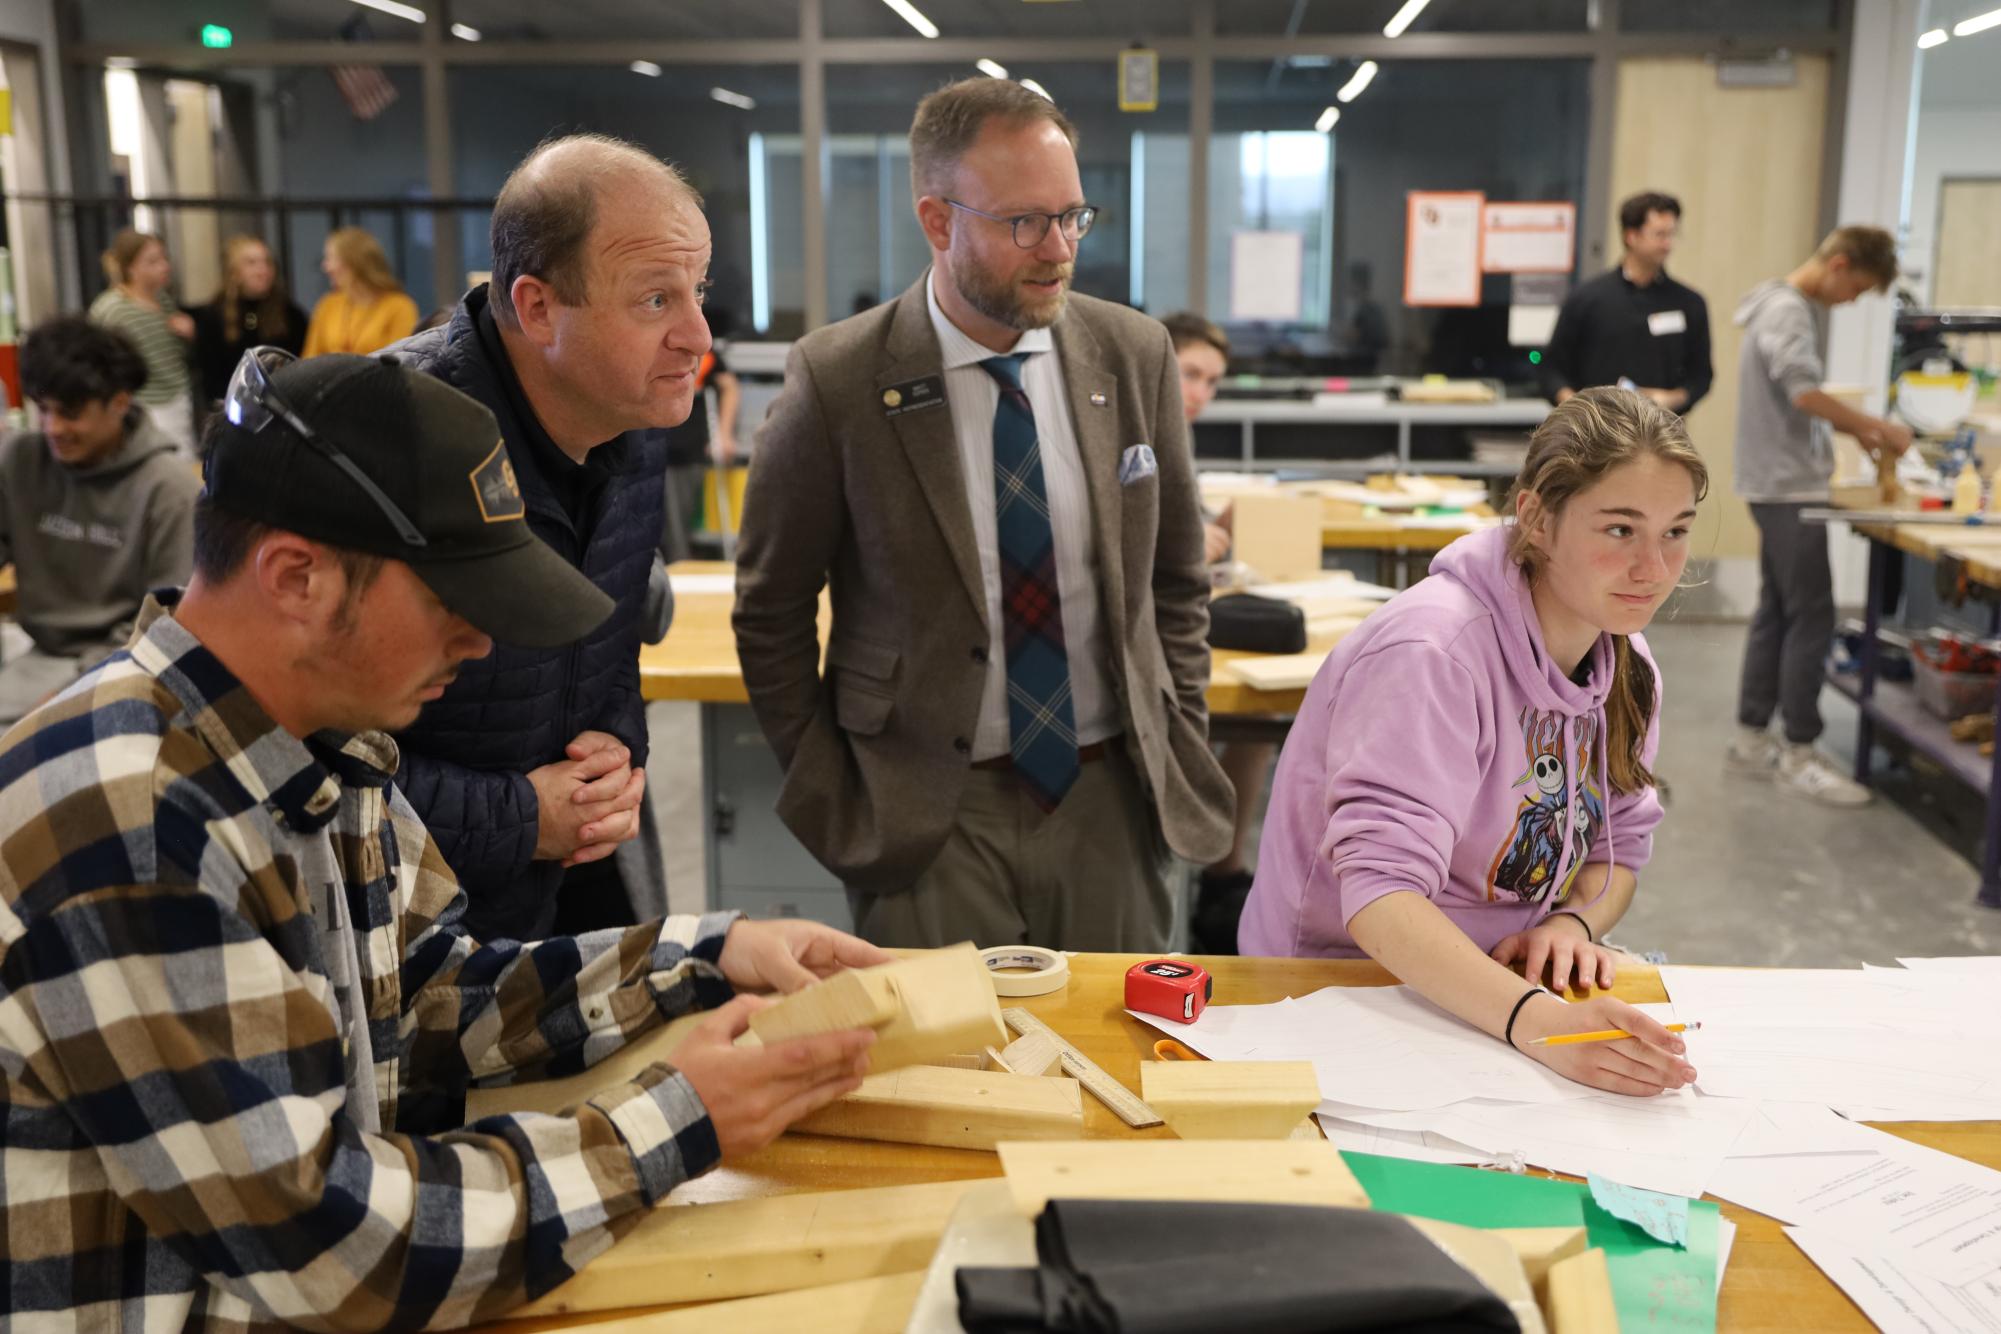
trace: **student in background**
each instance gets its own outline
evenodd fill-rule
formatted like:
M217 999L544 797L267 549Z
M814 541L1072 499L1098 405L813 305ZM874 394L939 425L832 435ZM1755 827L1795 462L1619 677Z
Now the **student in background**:
M1233 843L1224 858L1204 869L1190 923L1192 952L1213 954L1236 954L1239 918L1253 881L1253 831L1277 748L1270 743L1240 742L1218 746L1218 758L1235 791ZM1228 366L1229 339L1215 323L1191 312L1178 312L1162 318L1172 340L1179 369L1184 416L1192 426L1211 401ZM1204 510L1205 558L1211 565L1228 558L1232 543L1230 506L1216 514Z
M1606 995L1566 1004L1559 995L1529 986L1505 965L1521 963L1531 984L1548 968L1558 994L1574 980L1580 988L1609 987L1617 955L1597 942L1622 918L1661 817L1655 765L1662 683L1640 633L1675 587L1688 557L1688 534L1708 478L1680 418L1633 392L1597 387L1572 396L1535 433L1518 482L1515 523L1455 541L1433 563L1431 577L1383 606L1335 649L1316 676L1283 749L1239 944L1246 955L1369 956L1440 1006L1573 1080L1613 1092L1641 1095L1679 1088L1694 1080L1681 1040L1630 1005ZM1631 1040L1537 1048L1531 1039L1567 1032L1621 1028Z
M325 244L321 268L334 288L316 304L309 326L302 355L308 357L331 352L370 354L415 332L420 311L397 281L381 247L374 237L359 227L345 227L332 232Z
M101 259L110 286L89 306L89 319L125 336L143 357L148 375L136 399L161 431L183 454L193 457L196 439L188 346L196 331L192 319L178 308L168 288L173 271L162 241L150 234L128 229L120 232Z
M1624 253L1620 265L1577 286L1563 302L1541 371L1546 395L1557 404L1584 387L1629 382L1659 405L1686 415L1711 388L1713 371L1707 304L1700 294L1669 276L1665 267L1677 237L1681 208L1674 196L1646 191L1622 202L1619 215Z
M195 355L200 375L200 396L205 408L220 401L244 352L255 346L277 346L297 356L303 349L308 320L303 310L290 298L267 245L255 236L239 234L228 239L225 246L225 270L221 288L208 304L191 308Z
M1850 433L1887 468L1912 444L1908 427L1854 410L1822 390L1829 310L1871 290L1886 291L1898 274L1894 237L1878 227L1853 226L1837 229L1787 279L1764 282L1745 297L1734 319L1743 328L1735 464L1736 491L1748 502L1760 532L1761 594L1746 644L1738 708L1740 735L1725 755L1729 768L1752 776L1774 778L1783 789L1841 808L1868 803L1870 791L1842 774L1814 745L1823 727L1818 701L1836 618L1826 526L1801 520L1804 508L1828 503L1833 472L1832 429ZM1783 718L1783 743L1768 732L1775 713Z
M34 647L0 666L0 727L11 724L95 662L123 647L148 590L185 581L192 563L192 509L199 482L175 445L134 401L149 374L141 356L125 336L76 316L51 319L29 332L19 354L24 398L38 409L41 430L15 434L0 446L0 563L13 562L18 580L17 618Z

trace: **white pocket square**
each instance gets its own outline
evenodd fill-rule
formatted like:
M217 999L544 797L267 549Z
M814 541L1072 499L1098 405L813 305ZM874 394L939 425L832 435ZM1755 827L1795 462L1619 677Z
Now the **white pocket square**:
M1157 465L1155 456L1149 445L1143 443L1130 446L1123 453L1120 464L1119 474L1121 485L1130 485L1157 472Z

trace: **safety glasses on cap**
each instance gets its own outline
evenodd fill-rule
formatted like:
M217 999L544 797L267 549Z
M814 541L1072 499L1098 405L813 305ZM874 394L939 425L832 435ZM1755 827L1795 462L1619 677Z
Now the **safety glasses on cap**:
M223 400L224 413L230 422L251 435L260 432L276 418L358 485L395 529L400 539L408 546L427 547L429 542L405 514L353 460L307 425L284 401L271 384L270 375L299 359L284 348L264 344L247 350L232 375Z

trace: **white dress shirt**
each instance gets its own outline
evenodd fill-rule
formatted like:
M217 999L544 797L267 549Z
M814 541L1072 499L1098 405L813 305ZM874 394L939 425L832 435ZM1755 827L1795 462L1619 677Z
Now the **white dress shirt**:
M1044 484L1054 539L1055 562L1078 745L1083 746L1116 735L1122 728L1109 680L1087 484L1068 404L1065 380L1049 329L1023 331L1012 352L1027 354L1020 376L1036 422ZM926 286L929 314L943 354L945 394L961 459L984 586L989 643L986 682L971 757L977 762L1011 753L994 479L993 425L1000 397L999 385L980 363L997 355L955 326L940 308L934 288L939 276L935 268Z

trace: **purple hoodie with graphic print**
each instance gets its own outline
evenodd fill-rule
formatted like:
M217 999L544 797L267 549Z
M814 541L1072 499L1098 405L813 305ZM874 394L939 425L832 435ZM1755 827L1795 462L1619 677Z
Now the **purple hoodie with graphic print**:
M1421 892L1485 951L1562 906L1582 865L1609 861L1636 871L1648 861L1661 809L1656 793L1610 794L1605 777L1605 704L1613 674L1613 639L1601 634L1574 682L1548 659L1524 574L1507 554L1508 529L1494 528L1455 541L1432 562L1432 576L1387 603L1335 648L1309 689L1279 760L1260 846L1256 878L1240 925L1239 946L1244 955L1357 957L1347 923L1363 906L1396 891ZM1658 748L1660 677L1641 636L1633 636L1636 664L1654 672L1657 689L1642 758L1651 769Z

